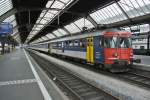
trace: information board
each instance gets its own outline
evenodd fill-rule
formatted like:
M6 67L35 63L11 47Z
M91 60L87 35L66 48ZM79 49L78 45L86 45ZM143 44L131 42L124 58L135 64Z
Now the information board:
M0 35L5 35L12 34L13 30L13 25L8 23L1 23L0 26Z

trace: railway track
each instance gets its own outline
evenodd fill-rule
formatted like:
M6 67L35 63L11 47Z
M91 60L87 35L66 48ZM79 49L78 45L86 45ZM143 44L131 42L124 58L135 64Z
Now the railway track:
M114 74L106 71L91 67L90 65L86 64L86 65L81 63L75 62L71 60L68 60L56 57L56 58L60 59L64 61L68 61L73 64L78 65L90 70L95 72L98 73L99 73L109 76L122 80L126 82L131 83L140 87L147 88L145 89L150 89L150 72L136 69L132 69L131 71L124 73ZM44 53L48 55L50 54L46 53Z
M50 78L52 78L56 83L65 93L69 98L71 100L118 100L118 99L107 93L86 82L78 77L72 74L72 73L65 70L59 67L62 67L51 63L45 59L42 58L37 55L36 55L31 52L29 52L30 54L40 66L41 67L43 68Z
M149 88L150 90L150 77L146 75L139 73L138 74L135 70L134 72L134 68L132 71L125 73L119 74L119 77L122 78L123 78L130 81L131 82L136 84L142 87Z

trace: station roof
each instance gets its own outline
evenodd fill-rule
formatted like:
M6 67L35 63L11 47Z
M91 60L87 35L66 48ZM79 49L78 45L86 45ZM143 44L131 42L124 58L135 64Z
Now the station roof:
M132 29L129 27L124 27L122 26L132 25L136 25L140 23L145 23L144 27L149 27L148 23L150 22L149 17L150 19L150 1L148 0L87 0L33 0L1 0L0 3L0 21L6 22L10 22L13 26L14 28L12 36L18 41L22 42L23 43L35 43L49 40L79 33L85 29L89 29L106 26L107 27L122 27L125 29Z

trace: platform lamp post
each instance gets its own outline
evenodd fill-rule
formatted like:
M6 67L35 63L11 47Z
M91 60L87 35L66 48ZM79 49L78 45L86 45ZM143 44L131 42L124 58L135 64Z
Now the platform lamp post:
M0 26L0 40L2 48L1 54L4 54L5 52L5 43L9 41L7 39L10 34L12 34L13 30L12 32L13 28L13 24L12 26L10 23L1 23Z

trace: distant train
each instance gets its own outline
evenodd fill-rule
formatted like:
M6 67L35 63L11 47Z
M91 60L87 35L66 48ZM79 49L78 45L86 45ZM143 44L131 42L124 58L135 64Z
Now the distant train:
M53 40L49 42L45 43L30 45L30 48L43 51L48 52L51 54L59 55L67 57L70 57L75 59L79 59L86 62L87 63L92 65L96 65L108 70L112 72L121 72L128 71L129 67L133 64L133 61L135 61L139 62L139 60L134 60L133 57L133 52L131 40L131 33L129 32L119 30L115 29L108 29L110 30L97 31L95 32L83 33L76 35L62 38Z
M149 44L148 43L148 36L146 35L142 35L144 36L136 36L132 37L132 41L133 53L136 55L149 55L150 53L150 48L149 50L150 44ZM148 44L149 46L148 48Z

